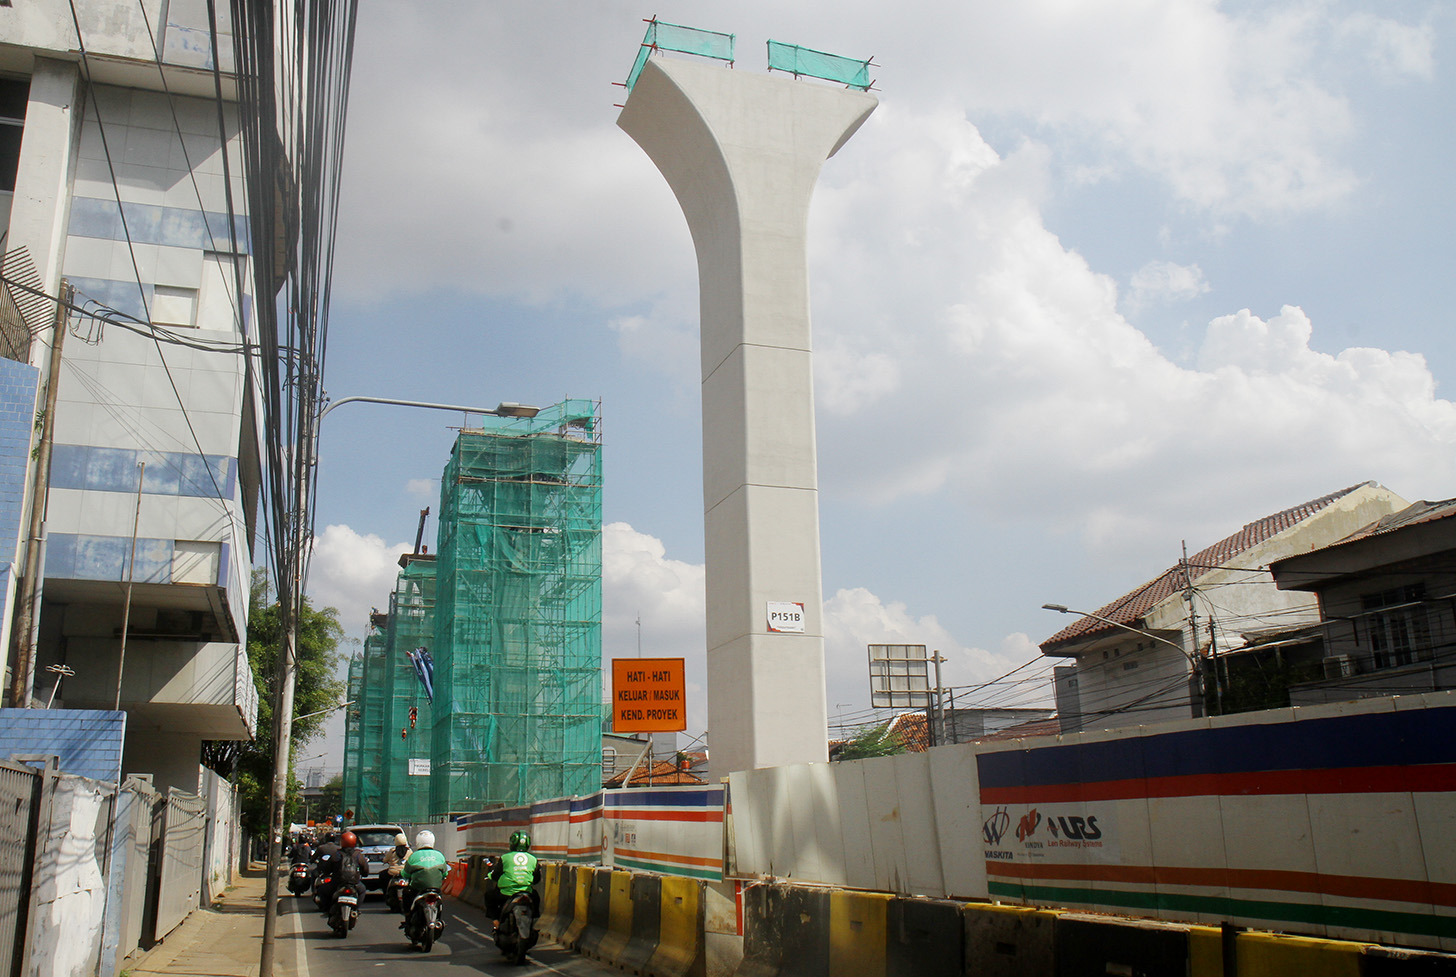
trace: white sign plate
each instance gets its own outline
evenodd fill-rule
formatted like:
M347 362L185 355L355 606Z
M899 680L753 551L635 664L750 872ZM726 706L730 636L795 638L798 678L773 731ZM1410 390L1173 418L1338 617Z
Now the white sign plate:
M805 633L805 619L804 604L800 602L775 602L771 601L766 604L767 620L767 627L770 632L793 633Z
M409 758L407 772L409 776L429 776L431 772L431 760L428 758Z

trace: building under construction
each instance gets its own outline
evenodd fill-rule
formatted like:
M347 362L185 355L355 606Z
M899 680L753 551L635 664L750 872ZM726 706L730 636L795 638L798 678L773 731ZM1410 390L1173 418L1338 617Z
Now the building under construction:
M567 401L527 418L487 418L484 427L460 431L442 480L437 554L406 554L384 623L372 629L360 664L349 673L358 729L345 745L345 805L359 821L420 821L497 805L593 791L600 783L601 681L601 477L599 421L595 402Z

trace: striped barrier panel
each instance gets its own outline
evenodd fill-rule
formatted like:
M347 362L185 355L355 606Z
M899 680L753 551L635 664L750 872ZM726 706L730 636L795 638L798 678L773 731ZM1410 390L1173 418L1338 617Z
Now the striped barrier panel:
M744 945L743 960L735 974L739 977L830 977L830 890L773 883L746 885L743 891L743 917Z
M829 894L829 972L836 977L883 977L886 971L887 943L887 909L894 897L889 894L832 890Z
M885 973L891 977L960 977L963 971L964 928L961 915L962 905L958 902L897 897L888 905Z
M574 913L575 868L559 861L543 865L542 915L538 923L539 930L560 944L562 934L571 923Z
M665 875L660 880L660 898L658 936L656 948L642 973L647 977L703 977L706 973L705 891L706 883L697 880Z
M1058 912L1027 907L974 903L963 906L964 937L963 952L965 972L980 977L1027 977L1031 975L1050 975L1056 973L1055 925Z
M628 875L630 884L629 897L630 902L629 939L612 961L615 966L634 974L641 974L656 951L660 937L663 878L654 874L622 873Z

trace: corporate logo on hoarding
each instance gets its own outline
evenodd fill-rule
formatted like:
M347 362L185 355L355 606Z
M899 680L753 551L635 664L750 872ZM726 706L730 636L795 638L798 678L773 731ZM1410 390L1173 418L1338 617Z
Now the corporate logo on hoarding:
M1068 849L1080 849L1099 860L1119 857L1115 835L1108 834L1112 812L1100 806L1091 809L1037 806L1017 808L1013 805L982 808L986 816L982 826L985 859L1008 861L1054 857Z
M1017 828L1016 834L1019 841L1026 842L1035 832L1042 818L1036 809L1032 809L1021 818Z
M1068 817L1063 816L1053 820L1049 818L1047 826L1054 838L1061 837L1067 840L1076 841L1094 841L1101 838L1102 834L1097 825L1097 816L1089 816L1085 818L1076 816Z
M999 846L1010 825L1010 817L1004 807L999 807L994 814L983 823L983 838L987 844Z

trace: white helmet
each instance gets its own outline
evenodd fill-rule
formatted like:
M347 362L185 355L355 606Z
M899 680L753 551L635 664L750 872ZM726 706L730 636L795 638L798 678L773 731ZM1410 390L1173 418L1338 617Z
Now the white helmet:
M433 848L435 840L433 832L426 830L421 830L415 835L415 848Z

